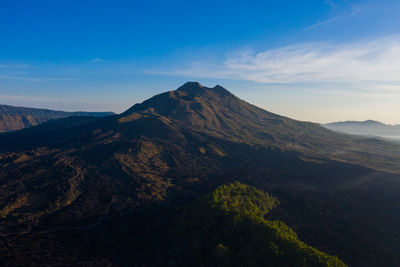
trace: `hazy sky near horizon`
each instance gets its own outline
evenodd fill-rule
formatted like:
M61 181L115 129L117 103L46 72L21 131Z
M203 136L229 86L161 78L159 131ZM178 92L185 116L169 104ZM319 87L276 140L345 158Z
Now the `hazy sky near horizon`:
M400 15L400 1L392 0L351 1L347 0L293 1L286 0L266 1L131 1L81 1L0 0L0 104L5 104L66 110L111 111L119 112L160 92L175 89L187 81L198 81L207 87L220 84L241 98L270 111L297 119L318 122L373 119L392 124L400 124Z

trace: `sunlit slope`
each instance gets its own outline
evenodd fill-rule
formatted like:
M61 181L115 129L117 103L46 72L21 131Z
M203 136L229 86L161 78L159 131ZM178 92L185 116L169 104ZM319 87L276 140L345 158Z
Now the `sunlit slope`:
M134 240L146 240L149 245L145 250L170 256L169 245L162 249L157 247L164 229L169 227L174 219L167 217L155 220L154 216L170 214L175 207L213 190L219 185L237 180L275 194L283 204L271 212L295 229L301 239L312 246L340 257L351 265L369 265L399 262L398 226L400 222L400 188L398 147L373 139L359 139L335 133L315 124L297 121L268 112L239 99L220 86L208 88L195 83L188 83L175 90L158 95L118 115L103 117L72 117L54 120L23 130L0 135L0 229L9 247L5 255L14 251L18 254L30 247L30 242L45 242L43 247L53 247L63 251L82 243L53 243L53 235L61 235L60 231L75 231L78 240L83 240L89 229L103 229L102 222L108 220L111 233L118 231L123 238L128 238L137 250L116 251L121 259L147 265L155 259L138 252L143 246ZM114 234L100 230L99 239L95 238L94 244L111 243L118 247L117 241L110 241ZM147 215L140 218L134 217L136 230L125 227L127 215L141 211ZM50 251L44 248L35 251L42 254ZM112 256L97 251L100 258ZM31 260L38 260L37 254L32 254ZM69 259L82 257L74 253Z

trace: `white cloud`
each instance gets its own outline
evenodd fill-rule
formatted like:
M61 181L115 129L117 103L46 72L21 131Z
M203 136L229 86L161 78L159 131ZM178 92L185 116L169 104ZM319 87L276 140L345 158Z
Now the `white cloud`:
M153 71L152 73L171 75L225 79L245 80L260 83L319 83L344 83L360 89L364 86L373 84L375 89L388 89L388 85L393 91L400 87L400 36L392 36L373 40L338 44L328 43L302 43L259 52L251 52L231 54L221 63L210 64L203 62L194 62L184 69L177 69L170 71Z

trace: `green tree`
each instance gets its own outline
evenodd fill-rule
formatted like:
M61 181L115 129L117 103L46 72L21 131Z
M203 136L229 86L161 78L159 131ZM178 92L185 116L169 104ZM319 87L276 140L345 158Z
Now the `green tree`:
M267 213L279 204L278 200L270 195L253 187L236 182L231 184L220 186L211 194L198 199L183 208L182 213L176 228L177 233L189 242L198 265L213 266L346 266L342 261L300 241L296 233L282 221L271 221L264 218Z

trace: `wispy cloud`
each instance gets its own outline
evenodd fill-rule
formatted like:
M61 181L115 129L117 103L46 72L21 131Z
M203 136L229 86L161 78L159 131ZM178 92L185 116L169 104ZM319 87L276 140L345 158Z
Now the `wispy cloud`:
M325 1L328 5L332 7L336 7L337 6L335 2L331 0L325 0Z
M0 80L14 80L28 82L36 82L59 81L67 81L78 80L78 79L66 77L61 77L65 75L59 73L54 75L57 77L48 77L42 73L40 73L41 67L40 65L32 65L17 63L6 63L2 62L4 63L0 63ZM55 71L53 70L57 68L52 66L51 71ZM44 70L48 73L48 68Z
M400 85L400 35L372 40L338 44L328 43L303 43L257 52L250 52L231 54L222 62L213 64L202 62L193 62L184 68L167 71L153 71L153 73L184 76L244 80L260 83L345 83L357 86L373 83L378 88L388 85L393 89Z
M96 62L94 63L98 62L102 62L104 60L100 58L94 58L93 57L92 62Z
M356 15L359 11L360 10L354 9L349 13L347 15L346 13L339 15L335 16L335 17L320 21L306 28L306 30L309 30L314 29L320 26L330 24L336 22L342 22L347 20Z
M36 82L53 81L71 81L80 80L78 79L70 78L66 78L48 77L36 77L22 76L4 75L0 75L0 80L16 80L32 82Z
M362 9L362 5L352 5L344 7L342 7L338 6L335 2L331 1L326 1L326 2L331 8L332 12L331 17L329 17L314 24L307 27L306 30L311 30L321 26L331 24L337 22L343 22L347 20L360 13L361 9Z
M333 22L338 21L343 19L343 16L337 16L335 17L321 21L314 24L306 28L306 30L314 29L315 28L322 25L333 23Z
M0 68L14 69L17 68L27 68L30 67L26 64L6 64L0 63Z
M51 100L55 100L53 99L48 99L41 97L30 96L22 95L14 95L0 94L0 104L4 104L9 101L16 101L14 100L23 101L40 101Z

